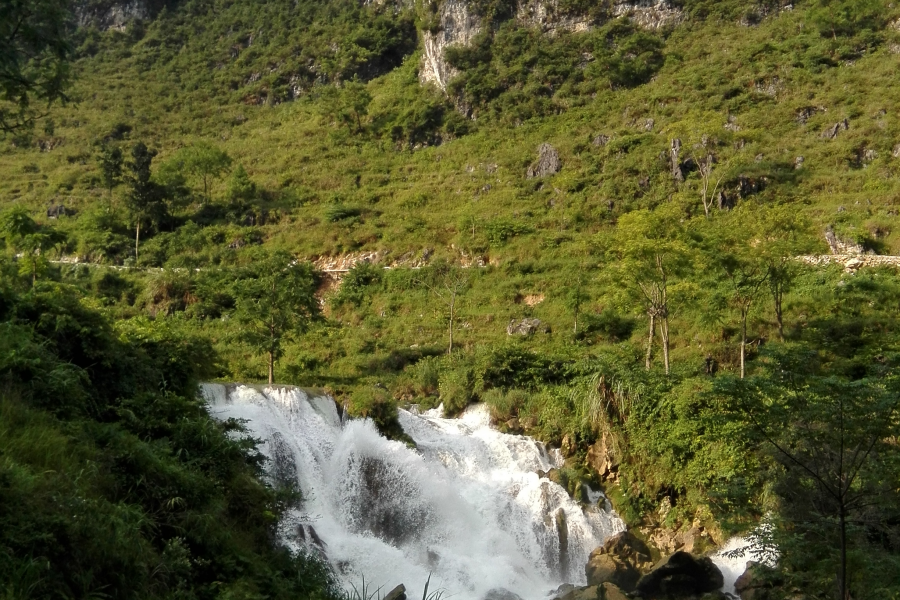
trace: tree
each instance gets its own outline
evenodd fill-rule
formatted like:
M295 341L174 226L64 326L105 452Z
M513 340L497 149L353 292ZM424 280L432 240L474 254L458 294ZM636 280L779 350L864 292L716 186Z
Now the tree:
M199 179L202 183L203 189L203 197L206 202L211 201L209 187L212 180L220 178L230 167L232 160L226 152L207 142L201 141L178 151L167 163L167 167Z
M102 144L98 156L98 161L101 173L101 177L104 187L108 190L109 198L109 209L112 210L112 192L114 187L119 184L122 180L124 161L123 153L119 147L106 144Z
M242 164L239 164L233 171L228 185L226 194L229 202L236 203L249 202L255 198L258 192L256 184L250 178Z
M664 205L653 211L644 209L623 215L617 225L613 252L613 272L618 282L625 283L624 292L642 304L649 321L649 329L645 363L646 369L650 370L655 331L658 327L662 345L665 373L669 374L669 320L672 310L672 297L688 290L688 282L678 279L688 265L688 250L683 238L684 232L679 209L673 205Z
M66 100L64 91L70 80L69 62L72 52L67 33L69 22L69 2L65 0L4 0L0 5L0 131L8 133L30 126L46 112L35 110L36 103L49 107L53 102Z
M65 242L66 238L64 234L51 228L37 224L23 207L15 207L5 214L0 222L0 228L7 244L20 254L20 274L31 276L32 286L36 283L38 275L46 269L47 265L46 252L52 248L56 247Z
M711 211L716 201L720 187L724 179L729 172L729 167L734 157L717 167L718 159L709 147L709 143L704 135L703 141L693 150L692 157L697 166L700 179L701 200L706 218L709 219Z
M566 297L566 307L572 310L574 323L573 329L573 333L577 335L578 329L578 319L581 306L591 298L585 289L583 273L579 272L575 277L574 285L569 288Z
M809 224L794 207L786 205L763 210L760 219L758 250L767 271L767 281L780 340L784 342L784 299L797 275L804 266L796 257L813 251L815 247L814 237L809 234Z
M368 107L371 102L372 98L365 85L355 79L343 83L342 88L330 87L325 89L323 93L326 101L322 103L323 115L340 124L347 126L352 133L361 133L363 129L362 119L368 114Z
M157 155L156 150L151 150L142 142L138 142L132 149L132 159L128 165L129 170L128 181L130 188L126 200L127 205L135 230L135 261L139 260L138 256L141 227L143 223L150 223L157 224L165 217L166 211L163 188L151 180L152 174L151 167L153 158Z
M746 368L747 324L751 309L768 280L769 268L759 249L761 230L758 213L750 208L735 210L729 217L708 229L706 257L709 262L707 272L712 277L707 287L712 291L713 309L712 314L720 315L729 308L737 310L740 333L740 377L744 379Z
M438 268L438 282L429 282L423 279L416 281L421 285L427 288L442 304L446 311L449 341L448 348L448 355L452 354L454 339L454 330L457 314L459 297L466 291L469 285L469 277L458 267Z
M306 263L297 263L289 253L281 251L270 252L261 250L251 255L251 263L244 269L235 284L236 300L235 317L244 325L241 336L256 350L266 354L268 366L268 384L274 384L274 364L282 355L284 341L294 338L306 330L310 323L320 315L318 302L315 296L317 279L311 266Z
M717 383L717 390L730 399L732 411L748 424L748 433L763 442L782 469L773 472L782 501L781 516L786 522L788 532L801 536L801 544L807 547L817 546L819 554L833 554L836 545L836 585L839 600L850 600L853 580L848 555L851 544L867 544L867 539L878 538L874 524L885 520L884 513L872 518L877 508L895 512L898 502L896 483L897 463L895 443L900 431L900 390L895 372L871 373L857 379L842 376L818 353L803 347L789 347L769 354L764 372L744 380L723 379ZM799 562L803 548L797 548L794 553L782 552L787 561Z

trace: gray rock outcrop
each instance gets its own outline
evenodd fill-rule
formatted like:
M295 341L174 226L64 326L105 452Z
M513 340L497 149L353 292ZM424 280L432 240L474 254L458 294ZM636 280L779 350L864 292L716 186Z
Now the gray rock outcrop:
M542 143L538 149L538 158L528 169L526 174L527 178L542 177L555 174L561 170L562 166L557 150L548 143Z
M849 130L849 123L847 119L843 119L845 120L836 123L822 132L821 137L828 139L835 139L840 132Z
M467 46L482 31L482 20L465 0L432 0L440 3L437 26L422 32L423 46L422 62L419 75L421 83L432 83L445 92L449 83L458 73L446 60L446 49L453 46ZM588 16L568 13L560 9L558 0L520 0L517 7L516 19L521 26L538 28L549 35L564 31L573 32L588 31L595 25ZM648 29L658 29L681 22L684 18L683 11L669 0L615 0L611 12L613 17L629 17L639 26Z
M423 47L422 65L418 76L422 83L432 83L442 90L446 90L448 83L459 73L446 61L445 52L449 46L467 46L470 42L481 30L480 19L468 6L466 0L444 0L440 8L439 27L434 31L422 31Z
M522 335L524 336L531 335L538 332L548 332L549 328L538 319L534 318L525 318L520 321L512 320L507 327L507 335Z
M155 0L112 0L104 2L89 2L85 0L79 0L75 5L74 10L76 23L81 27L91 26L103 30L112 30L123 31L131 21L149 19L161 7L162 2Z

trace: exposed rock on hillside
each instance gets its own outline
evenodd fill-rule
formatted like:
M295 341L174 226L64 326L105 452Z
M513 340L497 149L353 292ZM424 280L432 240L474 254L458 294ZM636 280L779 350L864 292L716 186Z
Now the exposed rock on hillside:
M525 318L520 321L512 320L507 327L507 335L520 335L527 336L539 332L549 333L549 327L538 319L534 318Z
M527 169L527 178L542 177L555 174L559 172L562 166L558 153L554 147L547 143L542 143L538 149L538 159Z
M78 26L83 27L92 26L102 30L124 30L129 22L140 19L147 19L153 16L165 3L159 0L111 0L104 2L89 2L85 0L79 0L75 5L75 16Z
M672 5L668 0L632 0L616 2L612 13L616 16L628 16L638 25L647 29L658 29L670 25L674 25L681 22L684 17L682 10L676 6Z
M451 46L466 46L481 30L479 17L470 10L465 0L444 0L440 10L440 25L436 31L423 31L422 36L424 49L419 77L421 82L434 84L442 90L446 90L448 83L458 72L445 61L445 49Z
M591 21L587 16L566 14L559 9L558 0L524 0L519 5L517 13L517 19L524 26L540 28L543 32L552 34L561 31L588 31L591 26Z
M423 50L422 63L419 75L421 83L433 83L442 90L446 90L451 79L459 73L446 62L445 51L450 46L467 46L482 29L481 19L465 0L442 0L439 11L439 24L436 28L422 32ZM558 0L521 0L518 6L516 18L523 27L536 27L549 34L565 31L577 32L590 30L594 24L587 15L568 14L559 9ZM649 29L658 29L665 26L677 24L683 20L683 11L666 0L617 0L612 9L613 16L620 17L627 16L640 26Z

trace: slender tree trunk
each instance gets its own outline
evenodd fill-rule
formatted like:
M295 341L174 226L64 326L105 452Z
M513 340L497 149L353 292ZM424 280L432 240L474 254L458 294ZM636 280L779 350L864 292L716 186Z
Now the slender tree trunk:
M268 353L268 381L269 385L274 385L274 353L271 349Z
M450 303L449 320L449 338L448 355L452 355L453 343L453 332L454 320L455 296L453 296Z
M576 306L574 313L574 326L573 333L577 335L578 321L578 310Z
M650 312L649 317L649 332L646 355L645 362L646 370L650 370L651 365L652 351L655 323L655 312Z
M746 341L746 327L747 315L749 308L749 304L742 307L741 312L741 332L740 355L740 377L742 380L745 376L745 363Z
M139 220L136 224L135 250L135 264L137 264L138 260L139 239L140 233L140 223Z
M773 284L773 293L774 307L778 331L780 341L784 342L783 321L783 309L782 304L783 296L783 292L779 284Z
M842 502L840 509L840 565L839 578L840 600L849 600L849 591L847 588L847 567L846 544L846 512Z
M664 362L665 375L669 375L670 370L669 355L669 337L668 318L667 315L662 318L660 325L660 332L662 343Z

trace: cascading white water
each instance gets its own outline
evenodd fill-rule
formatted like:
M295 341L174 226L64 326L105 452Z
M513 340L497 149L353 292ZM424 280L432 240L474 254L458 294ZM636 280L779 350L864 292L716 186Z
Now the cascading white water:
M419 415L400 410L400 422L419 450L382 438L370 421L350 421L342 425L334 401L296 388L206 385L201 388L214 417L244 419L250 435L263 441L259 449L270 458L270 477L296 479L305 500L301 511L294 511L282 524L282 539L294 546L320 547L345 585L361 585L364 576L367 583L387 590L402 582L413 592L422 590L431 572L431 590L442 589L449 598L481 600L500 587L527 599L545 597L561 583L584 584L584 566L591 550L625 526L615 514L596 505L585 507L572 500L563 488L536 473L560 465L538 443L526 437L502 434L490 428L486 407L473 406L459 419L443 419L434 411ZM559 536L561 521L566 535Z

